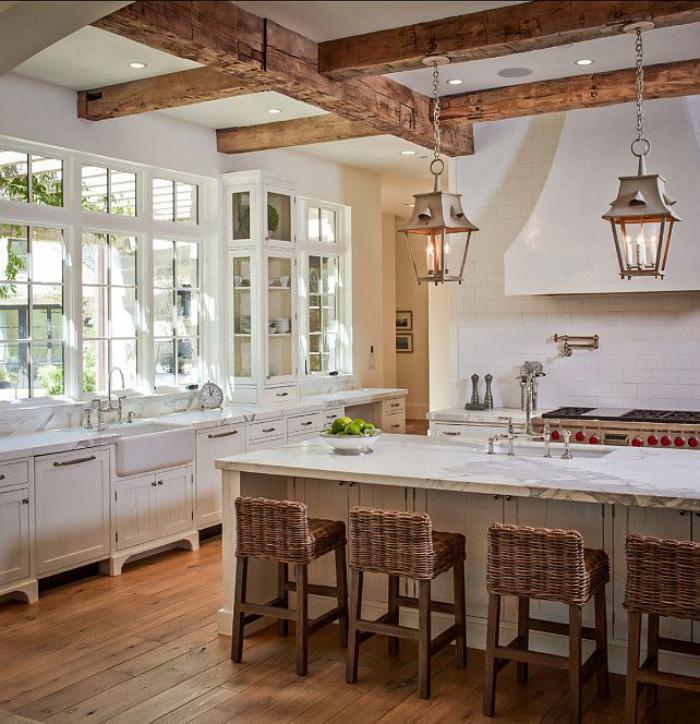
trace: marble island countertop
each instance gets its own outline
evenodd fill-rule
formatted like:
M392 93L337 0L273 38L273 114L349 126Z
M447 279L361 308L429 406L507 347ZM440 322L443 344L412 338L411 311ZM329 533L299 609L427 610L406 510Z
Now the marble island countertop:
M541 456L542 444L518 443L518 455L509 458L502 449L496 455L488 456L482 444L448 444L425 437L402 435L386 435L380 439L371 455L353 457L333 455L321 440L252 452L218 460L217 467L223 470L436 489L454 491L653 507L662 507L700 511L700 453L693 451L669 451L627 447L615 448L601 446L593 453L589 446L572 446L574 460L560 460L561 448L555 444L550 460Z

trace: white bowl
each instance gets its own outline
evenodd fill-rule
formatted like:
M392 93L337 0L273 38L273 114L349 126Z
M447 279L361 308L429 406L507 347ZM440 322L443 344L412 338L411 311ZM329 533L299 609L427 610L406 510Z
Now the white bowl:
M335 454L346 455L359 455L371 453L376 442L382 434L380 430L376 430L372 435L338 435L326 432L319 433L319 436L323 441Z

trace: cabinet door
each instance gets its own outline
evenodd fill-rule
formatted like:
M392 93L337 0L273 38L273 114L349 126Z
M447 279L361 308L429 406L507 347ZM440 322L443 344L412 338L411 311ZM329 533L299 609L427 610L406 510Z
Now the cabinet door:
M504 504L503 497L498 495L485 495L431 490L425 492L424 502L421 502L422 495L416 495L416 509L425 511L431 516L434 530L463 533L466 537L466 581L467 615L473 617L486 618L488 609L488 595L485 588L485 574L487 547L487 532L490 525L495 522L502 522L504 515ZM436 600L453 601L453 583L451 574L443 574L433 582L433 595Z
M238 252L230 256L229 273L230 295L230 317L233 326L231 337L233 345L232 356L232 376L236 384L248 384L252 383L257 362L254 352L253 340L258 333L258 322L253 294L253 288L256 281L253 257L249 254Z
M193 527L193 497L192 493L193 483L192 469L188 466L156 475L156 501L155 506L156 528L158 537L162 537L188 530Z
M297 338L295 302L296 291L295 268L292 256L281 253L265 255L266 316L264 333L266 337L266 387L293 382L296 374L296 342Z
M0 586L18 580L29 577L30 573L29 493L29 488L0 493Z
M603 506L598 504L528 498L509 498L505 507L506 522L527 526L554 529L576 530L580 532L587 548L604 548L604 529ZM532 600L530 605L531 615L553 621L568 622L568 606L556 602ZM514 599L510 598L506 601L505 614L506 620L515 621L517 617L517 607ZM583 616L585 624L592 626L594 622L594 607L590 605L584 608ZM610 545L608 554L612 557L612 549Z
M294 499L305 503L309 509L308 514L310 518L319 518L345 521L347 526L349 503L349 483L341 482L296 478L293 487L293 493ZM333 555L327 555L311 563L309 567L309 582L325 585L335 585L335 559Z
M122 549L150 541L156 538L155 502L156 496L156 476L151 474L121 481L115 485L115 513L114 517L116 526L115 536L118 549Z
M700 512L696 512L693 514L692 529L692 540L697 543L700 543ZM695 642L700 642L700 621L692 621L692 640Z
M109 486L109 449L104 447L62 454L36 457L35 464L36 553L38 575L53 573L107 557L110 549Z
M225 426L199 432L196 438L195 512L195 519L198 528L216 525L222 522L222 496L221 473L215 466L215 461L219 458L237 454L245 451L245 428L241 425Z
M613 622L613 638L627 640L627 614L623 605L626 579L625 541L627 536L631 534L645 535L678 540L691 540L692 532L692 514L683 511L644 507L615 506L615 555L613 561L613 595L614 599ZM665 617L660 620L660 635L686 640L691 639L691 621Z

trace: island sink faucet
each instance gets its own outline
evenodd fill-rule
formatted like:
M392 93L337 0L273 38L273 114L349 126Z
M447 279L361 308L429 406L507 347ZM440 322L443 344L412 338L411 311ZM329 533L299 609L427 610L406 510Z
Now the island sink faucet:
M114 395L114 403L113 400L112 375L115 371L118 372L121 378L121 389L125 388L125 378L122 370L119 367L115 366L109 370L108 377L108 382L107 399L103 401L97 398L92 400L90 411L96 413L97 417L97 425L96 429L99 431L104 429L104 415L110 412L116 412L118 424L122 422L122 402L126 396L124 395ZM88 425L90 425L91 415L87 415Z
M543 370L543 366L540 362L534 361L526 361L520 368L518 379L519 379L521 387L521 406L524 410L526 415L526 434L530 436L534 434L532 423L532 419L533 411L537 409L537 392L536 381L538 377L546 376Z

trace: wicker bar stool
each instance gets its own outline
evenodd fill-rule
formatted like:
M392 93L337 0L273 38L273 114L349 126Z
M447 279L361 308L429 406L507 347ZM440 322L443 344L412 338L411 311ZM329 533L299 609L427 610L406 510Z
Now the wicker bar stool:
M347 603L346 528L342 521L308 518L308 507L300 502L272 500L263 498L238 497L235 502L236 518L236 567L231 656L233 662L241 662L245 626L264 616L278 618L278 633L284 637L288 634L288 620L296 620L296 670L299 675L307 675L308 635L338 619L341 647L347 646ZM250 558L266 559L278 562L278 597L264 604L252 603L246 600L247 569ZM308 564L331 551L335 553L337 587L308 584ZM321 595L336 598L337 606L313 620L308 619L308 594ZM297 607L294 611L288 607L288 595L289 591L296 591ZM289 565L294 565L296 583L289 580Z
M496 679L498 672L511 661L517 662L517 680L523 684L527 679L529 662L568 670L569 680L570 722L581 722L581 691L583 683L595 672L597 677L599 695L605 697L608 693L608 679L605 586L609 581L609 561L604 551L585 549L580 532L506 525L495 523L488 530L487 589L489 593L489 602L485 665L485 685L483 711L486 716L494 716ZM505 594L518 597L518 635L510 644L501 647L498 642L501 599ZM561 656L529 650L529 631L542 631L569 636L569 656ZM569 625L530 617L530 599L558 601L569 605ZM582 605L595 597L595 625L593 629L582 626ZM581 662L582 638L595 640L595 650L585 663Z
M350 598L349 638L345 679L351 684L357 681L359 650L360 643L375 634L388 636L389 654L398 654L400 638L417 640L419 648L419 696L425 700L431 697L431 657L451 642L456 641L457 667L466 667L465 538L460 534L433 531L431 519L427 514L389 511L354 506L350 513L350 566L352 575ZM375 621L369 621L361 618L363 578L365 572L388 574L388 612ZM431 601L431 583L434 577L453 568L454 582L454 603ZM431 635L431 610L454 615L455 623L433 639ZM399 612L401 607L418 608L418 630L399 625ZM420 589L418 599L399 595L400 577L416 580Z
M637 724L640 689L647 688L647 704L655 704L658 685L700 692L700 678L658 671L658 655L661 650L700 656L700 644L659 636L659 616L670 616L683 619L700 620L700 543L630 535L626 542L627 575L624 605L628 613L628 659L626 681L626 724ZM648 615L647 658L640 667L641 622L643 613Z

